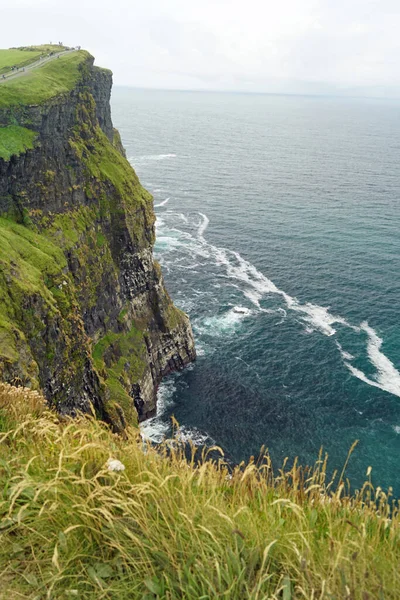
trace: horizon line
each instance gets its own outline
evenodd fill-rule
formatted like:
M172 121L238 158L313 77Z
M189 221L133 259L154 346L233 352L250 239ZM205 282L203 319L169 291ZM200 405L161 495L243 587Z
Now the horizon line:
M199 88L170 88L152 87L138 86L127 84L114 83L112 88L125 88L140 91L192 93L205 93L228 94L256 95L302 97L317 98L329 98L352 99L374 100L393 101L400 101L400 95L391 97L383 96L374 96L350 94L330 93L316 93L286 92L250 91L244 90L211 89Z

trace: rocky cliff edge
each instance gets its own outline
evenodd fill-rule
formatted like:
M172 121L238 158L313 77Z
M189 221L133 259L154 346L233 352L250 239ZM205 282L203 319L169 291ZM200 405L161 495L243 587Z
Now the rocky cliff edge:
M154 227L153 198L142 186L125 157L118 132L113 129L109 102L112 83L112 72L93 66L93 57L82 51L58 59L23 78L0 85L0 150L4 140L0 163L0 378L4 381L42 390L47 399L63 413L95 410L99 417L111 423L116 430L155 414L157 387L164 376L183 367L195 359L194 341L188 317L174 306L165 288L160 267L153 259Z

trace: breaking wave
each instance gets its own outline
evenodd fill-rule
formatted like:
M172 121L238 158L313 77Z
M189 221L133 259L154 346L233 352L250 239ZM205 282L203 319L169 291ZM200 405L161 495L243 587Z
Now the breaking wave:
M168 159L172 158L176 158L177 155L173 153L168 153L166 154L149 155L137 156L129 156L128 161L132 164L133 164L137 162L150 161L156 161Z
M382 390L400 397L400 374L388 357L381 352L381 348L383 341L377 334L373 328L366 322L361 323L360 329L366 333L368 337L367 342L367 352L370 360L376 370L375 379L368 378L362 371L356 368L346 361L345 363L352 374L369 385L380 388Z
M190 265L179 265L178 268L193 269L199 266L199 258L207 260L208 264L212 263L216 270L215 277L221 278L241 292L253 306L253 310L240 306L232 307L220 314L220 306L217 314L194 321L195 333L219 336L235 332L245 318L264 312L277 312L281 318L280 323L287 318L288 312L297 314L304 328L306 333L318 332L328 337L336 336L339 327L352 330L358 336L367 336L366 353L370 363L374 367L375 373L371 378L350 362L358 359L345 350L339 342L334 340L344 363L353 376L368 384L400 397L400 374L388 357L381 350L382 340L374 329L365 321L358 325L351 324L345 318L330 312L330 308L309 302L303 303L280 288L236 251L210 244L204 236L209 224L209 218L202 213L190 216L170 212L165 214L173 219L174 227L169 227L160 221L158 225L159 235L157 242L158 249L167 253L179 249L183 251L186 258L195 259ZM274 294L283 305L274 310L262 308L261 301ZM177 219L188 225L195 232L179 230L175 227ZM207 290L195 292L203 295L211 293ZM198 215L202 219L198 224Z
M157 394L157 415L145 421L140 424L140 431L144 440L148 440L154 443L161 443L170 432L170 424L164 417L170 407L173 406L173 396L176 390L174 379L169 378L162 382L159 387Z
M166 205L170 199L170 197L167 198L163 201L159 203L154 205L155 208L161 207Z

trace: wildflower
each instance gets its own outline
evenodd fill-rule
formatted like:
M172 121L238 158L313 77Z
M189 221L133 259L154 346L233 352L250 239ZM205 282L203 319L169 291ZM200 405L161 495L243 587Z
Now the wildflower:
M109 458L106 464L107 464L109 472L110 471L116 471L116 472L125 470L125 468L124 464L120 461L116 459Z

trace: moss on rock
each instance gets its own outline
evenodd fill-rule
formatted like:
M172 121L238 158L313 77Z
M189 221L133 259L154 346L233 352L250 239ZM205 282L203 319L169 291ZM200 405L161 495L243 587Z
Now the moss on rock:
M195 353L187 316L174 307L164 287L160 267L152 258L155 220L152 197L142 186L124 154L119 134L112 127L109 105L111 73L92 66L92 59L85 53L75 53L42 67L41 76L17 85L17 81L0 86L0 122L16 121L7 130L14 133L13 142L22 152L0 162L0 379L42 389L47 398L63 412L74 414L79 410L90 411L93 404L98 415L112 423L116 430L137 422L136 408L140 407L140 417L144 418L155 412L155 390L163 375L194 359ZM32 141L32 148L26 155L17 137L24 131Z

